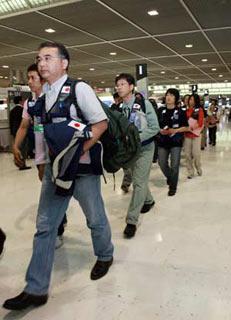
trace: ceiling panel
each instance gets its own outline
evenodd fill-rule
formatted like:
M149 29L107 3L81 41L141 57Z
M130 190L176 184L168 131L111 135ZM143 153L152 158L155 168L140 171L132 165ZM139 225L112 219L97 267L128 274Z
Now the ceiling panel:
M7 55L5 56L7 56L19 53L22 53L26 51L26 49L23 49L8 45L5 44L0 42L0 57Z
M83 50L88 53L103 57L106 59L114 61L126 59L133 59L137 56L133 54L128 52L127 51L114 46L110 44L96 44L98 45L91 46L87 46L81 47L81 50ZM116 53L116 55L110 55L110 53Z
M227 29L229 30L222 30L212 31L206 32L206 33L217 49L219 51L223 50L224 51L231 51L231 40L230 42L231 36L231 29Z
M82 52L82 51L77 49L73 50L74 49L70 49L68 50L70 54L71 64L89 64L94 63L103 62L106 60L100 57L95 56L85 53L87 52Z
M93 0L88 0L49 9L42 11L47 14L59 19L67 23L91 33L98 37L108 40L125 38L129 37L140 36L145 35L136 28L132 26L128 23Z
M165 0L142 0L144 1L136 0L132 0L132 6L131 4L131 0L105 0L104 2L117 11L122 14L127 18L141 27L147 31L152 34L169 33L177 32L182 31L188 31L197 29L196 25L186 12L182 6L179 1ZM156 16L150 16L146 12L154 9L160 13Z
M203 28L208 28L225 27L230 25L231 2L230 0L202 0L198 1L192 0L184 0L184 1L198 21ZM219 17L223 17L220 20Z
M0 25L0 42L4 42L6 44L16 46L30 50L34 50L38 47L41 42L41 40L39 40L31 36L26 35L15 31L9 30Z
M225 52L227 53L222 53L221 55L225 61L226 63L231 64L231 52Z
M158 37L159 40L174 50L178 53L182 54L186 54L202 52L209 52L213 51L213 50L209 43L203 35L204 34L202 34L198 32L194 32L196 33L179 34L161 37ZM187 44L191 44L194 46L191 48L186 48L185 45Z
M20 30L45 39L61 42L67 45L74 45L95 42L95 38L87 35L83 33L47 17L43 16L35 12L30 13L18 16L16 20L14 16L6 19L1 20L1 24L6 26ZM53 29L57 32L53 33L48 33L44 30L49 28Z
M189 66L190 64L188 62L181 58L177 56L173 57L168 57L152 59L153 61L158 63L166 67L170 67L173 68L181 66Z
M126 41L118 42L116 44L135 53L144 57L154 57L159 56L172 55L172 52L167 49L152 39L148 39L143 39Z
M203 66L210 65L218 65L222 62L221 61L218 55L214 53L215 54L209 54L203 53L205 54L188 55L184 55L185 58L195 65L205 67ZM202 61L203 59L207 59L207 61Z

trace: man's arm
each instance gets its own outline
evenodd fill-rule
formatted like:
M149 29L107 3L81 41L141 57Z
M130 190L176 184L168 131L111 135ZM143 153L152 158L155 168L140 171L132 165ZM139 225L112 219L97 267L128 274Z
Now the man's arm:
M17 132L13 146L14 161L17 166L20 167L24 165L24 161L21 154L20 149L20 147L22 143L26 136L30 123L30 119L25 119L23 118L21 122L20 126Z
M93 136L92 138L84 142L83 151L85 152L89 150L99 139L100 137L106 130L108 126L108 121L106 120L104 120L97 123L91 125L91 128Z

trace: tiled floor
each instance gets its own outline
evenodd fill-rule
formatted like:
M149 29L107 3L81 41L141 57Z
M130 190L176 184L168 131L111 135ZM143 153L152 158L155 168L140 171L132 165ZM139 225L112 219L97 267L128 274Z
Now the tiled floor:
M102 181L103 193L112 229L115 248L115 261L107 276L96 282L89 280L89 273L95 261L89 234L81 210L75 201L72 201L68 211L68 225L65 235L65 245L56 251L56 255L49 301L45 306L20 312L10 312L0 308L0 319L67 320L182 320L194 319L199 320L227 320L231 319L231 206L231 127L223 120L218 137L217 147L209 147L202 152L203 168L203 176L187 180L183 158L181 168L179 190L175 197L168 197L165 181L157 165L153 164L150 180L150 186L156 201L155 208L141 218L136 237L130 240L123 239L122 232L125 225L124 220L131 192L125 195L120 191L121 173L116 175L116 191L113 191L113 179L109 175L107 185ZM21 172L16 169L9 154L0 154L0 181L1 227L7 232L7 238L5 254L0 261L0 302L19 293L23 289L25 271L30 257L40 185L35 168Z

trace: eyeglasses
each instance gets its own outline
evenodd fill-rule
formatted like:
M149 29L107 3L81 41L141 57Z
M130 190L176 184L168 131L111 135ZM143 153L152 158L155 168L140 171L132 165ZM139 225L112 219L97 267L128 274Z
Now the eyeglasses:
M43 61L47 63L48 63L55 59L62 59L62 57L60 56L56 56L46 55L43 57L37 56L35 60L35 63L38 64L42 62Z

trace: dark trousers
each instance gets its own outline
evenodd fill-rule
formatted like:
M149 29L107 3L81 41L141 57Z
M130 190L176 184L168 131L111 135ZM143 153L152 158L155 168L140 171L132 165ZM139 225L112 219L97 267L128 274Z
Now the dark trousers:
M174 190L178 189L177 188L179 174L179 170L181 153L181 147L176 147L168 148L158 147L158 162L161 169L163 173L167 179L167 182L169 186L169 189Z
M57 236L59 236L63 235L64 231L64 227L67 222L67 218L66 214L65 214L63 219L58 228L58 231Z
M216 138L217 126L214 127L210 128L209 129L209 143L213 145L216 145Z

